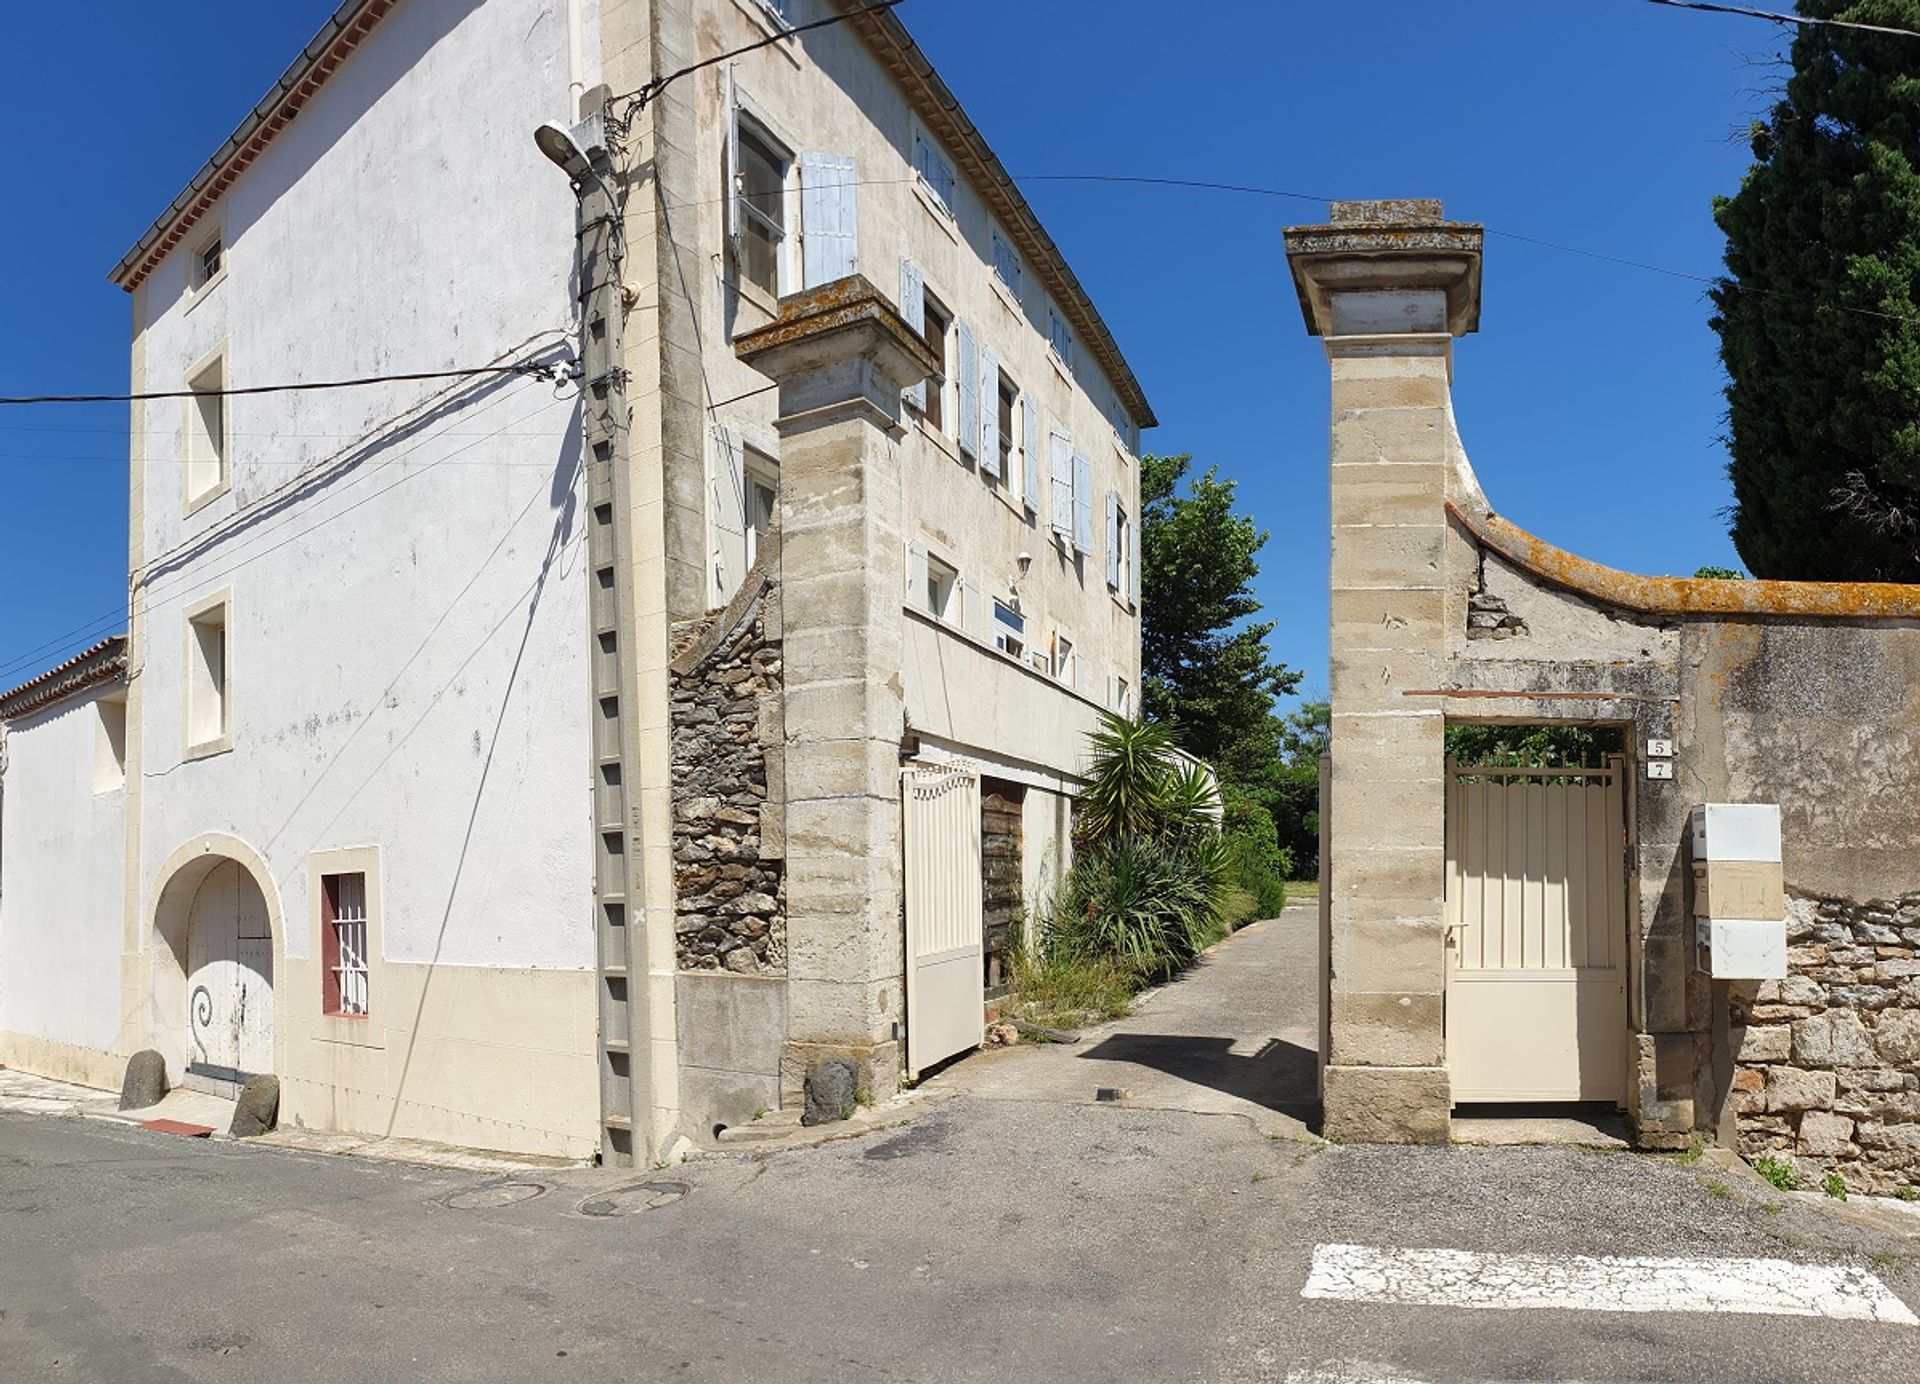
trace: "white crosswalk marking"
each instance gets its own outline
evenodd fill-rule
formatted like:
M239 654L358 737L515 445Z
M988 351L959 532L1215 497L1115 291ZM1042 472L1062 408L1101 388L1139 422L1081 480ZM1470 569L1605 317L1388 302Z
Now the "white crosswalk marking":
M1301 1297L1379 1303L1498 1309L1550 1309L1619 1312L1708 1312L1808 1316L1920 1326L1920 1319L1871 1272L1854 1267L1799 1264L1778 1259L1703 1259L1483 1253L1446 1249L1385 1249L1337 1244L1318 1246Z

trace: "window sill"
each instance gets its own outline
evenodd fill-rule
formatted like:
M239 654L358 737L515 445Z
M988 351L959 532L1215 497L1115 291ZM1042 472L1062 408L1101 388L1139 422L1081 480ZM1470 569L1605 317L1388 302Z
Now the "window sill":
M914 192L942 230L958 245L960 239L955 222L955 214L931 189L917 172L913 181Z
M762 32L771 37L784 37L793 33L793 27L757 0L734 0L735 6ZM794 45L768 45L798 68L800 64L800 57L790 50Z
M227 279L227 269L223 258L222 266L213 277L200 286L189 290L189 300L182 313L182 317L189 315L217 289Z
M990 271L990 284L1003 305L1009 309L1017 320L1025 319L1024 307L1020 302L1018 296L997 272Z
M779 314L778 300L759 285L736 277L724 281L736 294L741 301L765 315L769 322L777 318Z
M183 763L210 758L232 751L234 747L234 740L231 732L215 739L188 745L183 753Z
M948 459L957 464L964 464L960 455L956 441L927 421L924 414L915 413L916 426L920 435Z
M183 504L182 518L189 518L229 492L231 488L231 479L230 474L217 485L195 496L188 497Z

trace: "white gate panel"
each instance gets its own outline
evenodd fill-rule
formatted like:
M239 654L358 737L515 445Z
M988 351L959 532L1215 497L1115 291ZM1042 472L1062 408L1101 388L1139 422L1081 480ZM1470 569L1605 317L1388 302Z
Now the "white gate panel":
M272 940L264 899L238 864L227 862L215 867L201 884L190 906L188 945L188 1063L183 1084L217 1094L233 1095L246 1076L273 1072Z
M1454 1101L1625 1100L1626 1024L1624 778L1621 760L1602 768L1449 768L1446 839L1448 984L1446 1002L1447 1061Z
M979 776L966 769L907 769L902 772L905 886L907 1073L910 1079L933 1065L980 1044L985 1018L981 805Z

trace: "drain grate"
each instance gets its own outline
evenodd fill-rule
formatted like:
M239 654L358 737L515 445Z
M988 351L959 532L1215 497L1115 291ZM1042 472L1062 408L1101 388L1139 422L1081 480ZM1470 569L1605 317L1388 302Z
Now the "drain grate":
M580 1214L595 1217L619 1217L659 1209L683 1198L693 1190L691 1184L677 1180L650 1180L617 1188L603 1195L585 1199L577 1208Z
M521 1181L506 1181L451 1193L440 1199L444 1206L457 1210L485 1209L511 1205L538 1197L548 1190L544 1184Z

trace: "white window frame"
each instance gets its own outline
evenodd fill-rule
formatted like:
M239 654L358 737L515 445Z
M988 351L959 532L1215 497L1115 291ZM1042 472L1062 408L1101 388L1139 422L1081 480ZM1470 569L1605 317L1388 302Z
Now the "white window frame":
M200 759L232 750L234 742L233 671L233 589L229 587L184 608L182 615L181 718L184 760ZM211 667L207 651L209 628L218 628L218 669ZM205 699L214 698L218 725L207 725L208 711Z
M1070 634L1056 626L1053 634L1052 645L1051 674L1055 680L1070 689L1078 689L1078 649Z
M187 266L188 291L195 304L226 279L228 267L230 247L226 244L223 225L217 224L193 242ZM212 273L206 271L205 262L209 251L217 251L219 259Z
M962 581L958 568L930 551L926 557L927 576L922 598L926 612L935 619L950 626L962 626L964 614L960 607L962 600Z
M959 318L938 294L923 282L922 339L926 340L925 323L931 319L941 320L939 373L928 377L920 415L932 431L958 443L959 388L955 364L958 347L956 336ZM924 397L937 394L938 404L932 411L925 408ZM938 414L929 422L925 415L930 411Z
M763 534L756 520L759 509L757 492L763 489L770 492L771 500L767 515L767 531L771 531L778 523L780 484L778 462L750 446L743 446L742 472L744 547L743 575L752 568L758 557Z
M993 601L993 641L995 649L1017 663L1024 663L1026 646L1026 619L1015 604L995 597Z
M180 446L182 513L187 518L226 493L231 487L231 397L223 392L232 386L229 354L224 341L186 370L184 387L192 396L181 400ZM207 417L209 399L217 412L217 437Z
M383 966L384 884L380 846L365 845L317 850L308 855L308 913L313 989L288 985L300 1003L316 1005L324 1037L361 1047L384 1048L386 1025L368 1022L392 995ZM363 877L364 933L363 954L357 972L365 977L365 1014L325 1010L323 968L326 950L321 930L324 925L324 880L327 875L356 875Z
M795 233L795 183L797 160L792 145L742 104L735 109L733 139L737 151L750 137L772 155L779 175L779 202L781 215L773 254L774 284L771 290L746 276L745 223L739 227L739 244L735 247L733 277L741 292L755 299L766 311L777 312L777 300L792 289L799 277L794 262L797 240ZM744 190L744 154L735 169L736 187L728 190L739 217L771 226L771 218L751 204Z

